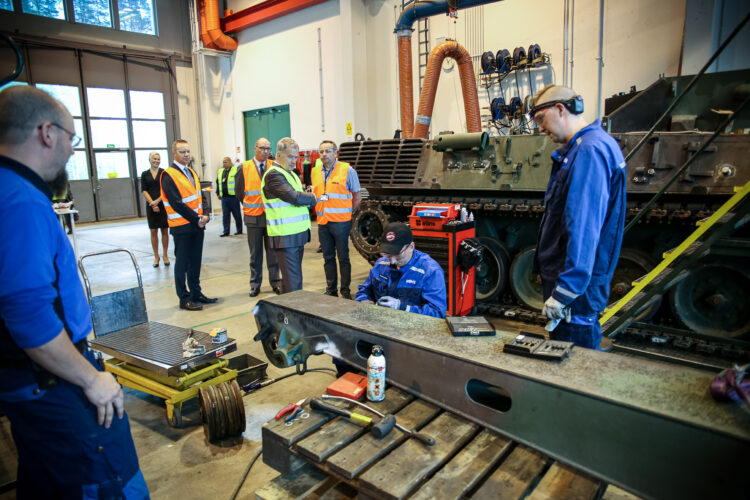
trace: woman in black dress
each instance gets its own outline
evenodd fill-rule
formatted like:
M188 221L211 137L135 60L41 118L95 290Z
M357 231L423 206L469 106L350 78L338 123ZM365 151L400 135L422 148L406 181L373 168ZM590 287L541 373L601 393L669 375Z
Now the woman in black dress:
M147 202L147 219L151 234L151 241L154 254L154 262L153 267L158 267L160 261L158 249L158 230L161 229L164 265L169 267L170 263L168 256L168 245L169 241L167 215L162 200L160 183L164 170L159 167L160 163L160 154L156 152L152 152L149 156L149 160L151 168L143 172L141 178L141 183L142 193Z

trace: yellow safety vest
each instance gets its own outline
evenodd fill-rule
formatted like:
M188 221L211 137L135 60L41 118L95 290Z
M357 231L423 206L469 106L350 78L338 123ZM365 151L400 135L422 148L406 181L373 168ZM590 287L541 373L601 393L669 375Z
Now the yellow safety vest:
M227 191L226 195L231 196L235 196L235 178L238 167L237 166L233 166L229 169L229 173L227 179ZM222 181L224 168L223 167L218 170L217 179L217 185L218 197L220 198L225 195L222 190L223 183Z
M279 198L267 199L264 190L266 177L270 171L274 170L282 173L291 186L298 192L303 191L301 182L297 176L275 164L267 168L261 183L261 193L266 215L267 231L269 236L286 236L296 234L310 229L311 225L307 206L295 206Z

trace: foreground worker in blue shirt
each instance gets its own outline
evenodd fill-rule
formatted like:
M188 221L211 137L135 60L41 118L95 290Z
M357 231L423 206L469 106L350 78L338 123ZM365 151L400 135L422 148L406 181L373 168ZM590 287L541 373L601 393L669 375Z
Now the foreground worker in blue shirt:
M543 312L550 320L547 327L552 339L570 341L580 346L597 349L602 339L598 316L607 304L612 276L618 261L624 230L626 196L625 187L625 161L616 140L604 132L599 122L587 124L583 116L583 99L570 88L554 85L549 85L536 94L531 102L530 115L541 131L562 146L552 154L553 166L545 197L545 210L539 231L535 263L535 269L541 276L545 301Z
M8 214L0 225L0 393L0 410L8 416L18 453L17 498L114 498L141 499L150 497L139 466L123 404L123 392L114 377L101 369L85 339L92 329L91 314L77 271L73 250L51 206L52 191L57 191L67 183L66 164L80 138L74 134L74 120L60 102L35 87L14 86L0 92L0 183L3 187L0 201Z
M377 304L386 307L441 318L445 317L447 309L445 278L443 270L437 262L428 255L415 249L412 233L408 226L402 223L391 223L385 228L379 249L382 257L377 260L366 281L359 287L355 301Z

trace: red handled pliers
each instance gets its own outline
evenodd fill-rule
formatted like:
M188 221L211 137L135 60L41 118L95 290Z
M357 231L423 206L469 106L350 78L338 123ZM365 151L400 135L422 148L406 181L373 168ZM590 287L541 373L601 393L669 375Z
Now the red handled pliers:
M291 413L284 422L287 422L295 418L302 410L303 405L306 403L309 398L304 398L295 403L290 405L280 410L275 417L277 420L282 418L286 414Z

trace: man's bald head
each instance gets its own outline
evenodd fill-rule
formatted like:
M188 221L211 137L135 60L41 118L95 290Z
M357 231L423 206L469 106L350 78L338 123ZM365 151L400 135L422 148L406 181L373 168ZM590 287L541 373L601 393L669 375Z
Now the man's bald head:
M72 122L72 118L66 108L56 99L46 92L31 86L22 86L18 85L6 89L0 92L0 145L12 147L18 146L30 139L34 132L41 124L48 122L65 127L67 122Z

